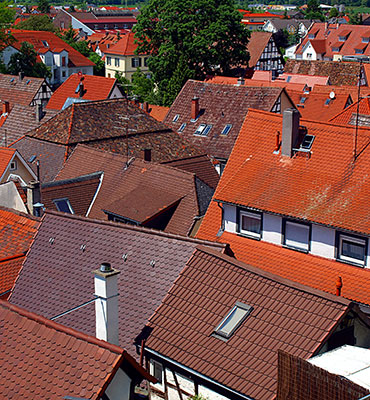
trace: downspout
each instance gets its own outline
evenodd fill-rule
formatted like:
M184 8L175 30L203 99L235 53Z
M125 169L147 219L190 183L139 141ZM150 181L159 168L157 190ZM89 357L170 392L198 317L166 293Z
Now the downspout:
M225 226L224 213L224 209L221 202L217 202L218 207L221 209L221 227L217 234L218 237L222 235L222 234L225 230Z

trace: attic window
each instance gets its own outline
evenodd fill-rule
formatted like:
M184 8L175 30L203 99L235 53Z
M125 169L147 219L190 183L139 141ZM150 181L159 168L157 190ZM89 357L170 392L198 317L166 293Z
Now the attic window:
M339 52L339 47L332 47L332 51L335 52Z
M305 97L301 97L300 99L300 103L303 104L304 104L307 98Z
M362 37L362 43L369 43L370 39L369 37Z
M347 37L345 36L339 36L338 40L339 38L339 41L343 42L346 41Z
M226 135L228 134L232 127L232 124L226 124L221 133L221 135L227 136Z
M313 142L315 138L315 136L306 134L300 146L300 149L303 150L307 150L307 151L311 149Z
M56 206L58 211L71 214L74 214L74 212L68 199L69 198L64 198L60 199L54 199L53 202Z
M173 119L172 122L177 122L179 118L179 114L176 114Z
M212 125L202 124L201 123L195 132L194 135L196 135L207 136L209 132L212 127Z
M286 81L288 84L291 80L291 76L288 76Z
M49 45L47 41L43 40L41 41L44 47L49 47Z
M315 34L312 34L312 33L308 35L308 39L314 39L315 38Z
M229 339L245 320L252 311L253 307L240 302L236 302L235 306L231 310L219 325L215 328L215 334L224 338Z
M324 104L326 105L326 106L330 104L331 100L329 97L328 100L327 98Z
M186 123L182 123L179 129L178 128L178 132L183 132L183 131L185 128L186 127Z

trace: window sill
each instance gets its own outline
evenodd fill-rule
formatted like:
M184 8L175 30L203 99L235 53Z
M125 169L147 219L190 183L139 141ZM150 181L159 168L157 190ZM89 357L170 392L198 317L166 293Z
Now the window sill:
M249 235L245 233L239 232L237 232L237 235L243 237L256 240L259 241L261 240L261 236L257 237L258 236Z
M335 259L335 260L341 263L349 265L356 266L354 267L366 268L366 263L358 263L345 260L338 258Z
M292 246L291 246L284 244L283 243L282 247L292 250L296 251L306 254L310 253L309 252L309 250L304 249Z

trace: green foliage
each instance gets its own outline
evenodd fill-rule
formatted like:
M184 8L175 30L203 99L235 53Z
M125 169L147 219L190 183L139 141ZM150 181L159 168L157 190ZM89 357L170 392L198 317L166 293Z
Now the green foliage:
M307 4L307 8L305 12L305 18L310 19L318 19L322 21L325 21L325 17L322 12L319 6L320 4L318 0L308 0Z
M195 395L190 397L189 396L188 400L207 400L207 398L206 398L201 395Z
M329 14L329 18L333 18L338 16L339 14L338 9L334 7L332 9L331 7Z
M130 81L121 74L123 73L117 72L115 73L115 77L117 80L118 85L120 86L122 90L127 96L131 97L133 94L132 85Z
M48 1L49 0L38 0L38 10L42 13L46 14L50 12L50 5Z
M241 15L235 8L232 0L150 0L148 5L143 7L134 30L139 40L138 53L152 55L148 60L148 64L158 91L158 97L162 105L171 105L178 92L189 77L197 79L203 79L209 74L217 72L228 75L233 67L248 63L249 55L246 50L249 34L246 28L240 23Z
M360 14L352 12L350 13L349 14L349 24L356 25L358 25L362 23Z
M9 7L9 3L6 1L2 1L4 2L0 2L0 28L3 29L9 27L14 21L14 19L16 11L14 7L12 8Z
M25 76L48 78L52 76L47 66L43 63L37 62L37 54L32 45L27 42L23 42L19 53L12 54L7 68L7 72L11 74L16 75L20 72L24 73Z
M15 26L15 29L31 30L40 31L48 31L55 32L56 28L53 24L50 18L46 15L35 14L26 19Z
M93 69L94 69L94 75L105 76L105 64L101 57L96 53L91 51L88 57L95 65Z

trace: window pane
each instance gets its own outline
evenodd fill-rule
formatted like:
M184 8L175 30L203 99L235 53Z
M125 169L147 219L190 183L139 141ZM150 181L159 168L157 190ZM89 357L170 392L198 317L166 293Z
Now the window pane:
M71 208L69 204L68 200L64 199L62 200L56 200L54 201L58 210L58 211L62 212L69 213L71 214L72 212Z
M301 225L296 223L292 223L287 221L285 227L285 245L307 250L308 250L309 246L309 227L305 225Z
M352 258L358 260L364 261L365 259L365 245L364 245L357 243L344 239L342 241L342 255L346 257Z
M227 336L229 336L240 321L248 314L249 310L243 309L238 307L234 307L234 308L229 315L223 322L219 327L217 331Z
M244 213L241 217L242 223L242 230L258 234L260 234L261 226L261 222L259 216L253 217L255 216L244 215Z

